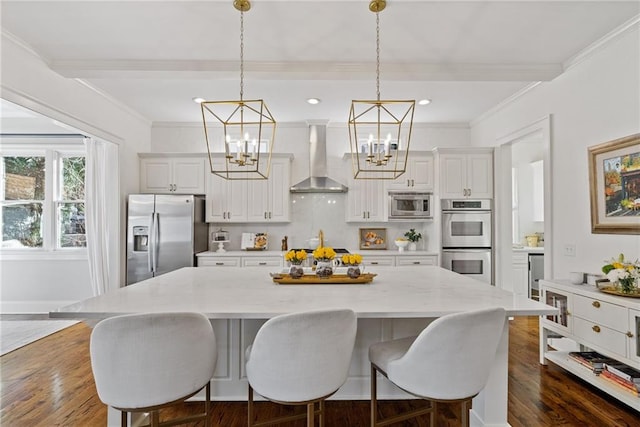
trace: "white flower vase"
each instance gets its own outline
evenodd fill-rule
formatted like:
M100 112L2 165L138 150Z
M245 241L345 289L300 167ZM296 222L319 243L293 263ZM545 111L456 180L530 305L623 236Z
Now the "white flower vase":
M417 246L416 242L410 242L407 248L410 251L416 251L417 247Z
M317 261L316 270L316 275L321 278L326 278L330 277L333 273L333 268L334 264L333 261Z

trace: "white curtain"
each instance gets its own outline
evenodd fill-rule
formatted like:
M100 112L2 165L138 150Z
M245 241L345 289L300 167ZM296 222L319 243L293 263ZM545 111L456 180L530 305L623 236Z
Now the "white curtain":
M108 165L108 143L90 138L85 138L86 156L85 185L85 216L87 248L91 285L94 297L106 293L109 288L110 280L110 267L109 236L110 232L117 233L117 230L109 230L109 212L108 203L109 197L108 190L109 186Z

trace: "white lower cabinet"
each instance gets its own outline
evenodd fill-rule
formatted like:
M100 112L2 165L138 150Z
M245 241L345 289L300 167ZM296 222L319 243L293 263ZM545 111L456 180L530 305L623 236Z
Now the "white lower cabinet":
M420 255L404 255L386 254L374 255L362 254L363 256L363 264L366 266L394 266L398 267L417 266L429 266L438 265L438 256L430 254Z
M260 256L243 256L227 255L223 256L217 255L201 255L197 256L197 267L269 267L276 271L282 269L284 264L283 257L279 252L273 255L262 254L261 252Z
M515 294L528 296L529 269L528 262L528 252L512 252L512 289L504 289L511 291Z
M614 296L600 292L595 287L587 285L573 285L564 281L553 281L541 280L541 301L559 308L561 313L557 316L545 316L540 318L540 361L544 364L549 360L569 371L640 412L640 399L636 396L594 374L592 370L572 360L565 351L556 351L549 347L549 339L560 336L571 339L580 345L585 351L592 350L630 366L640 371L640 346L638 336L640 329L640 302L633 298Z

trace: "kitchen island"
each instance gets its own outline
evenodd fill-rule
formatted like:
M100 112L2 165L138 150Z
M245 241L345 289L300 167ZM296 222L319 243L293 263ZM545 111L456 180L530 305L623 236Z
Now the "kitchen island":
M301 285L279 285L273 282L265 268L185 268L61 308L50 313L50 317L97 320L124 313L194 311L204 313L212 320L219 345L218 365L213 380L213 397L218 400L246 400L246 377L244 371L244 351L266 319L289 312L343 307L354 309L358 317L358 334L348 381L333 397L337 399L369 399L369 382L368 345L379 341L416 334L433 319L450 313L497 306L505 308L507 316L521 316L557 314L556 308L508 292L438 267L417 266L404 268L378 267L366 270L377 275L371 284ZM471 416L472 425L507 426L508 328L505 328L487 386L474 400ZM382 380L378 391L381 398L400 398L403 394Z

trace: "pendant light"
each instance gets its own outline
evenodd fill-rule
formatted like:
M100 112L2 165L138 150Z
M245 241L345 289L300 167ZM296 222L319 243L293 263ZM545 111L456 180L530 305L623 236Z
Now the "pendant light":
M349 116L349 136L352 159L354 179L396 179L406 171L412 129L415 100L380 100L380 36L379 13L386 8L386 0L372 0L369 4L369 10L376 14L376 81L377 95L376 100L352 100Z
M211 172L225 179L232 180L248 180L267 179L269 175L276 123L266 105L262 99L252 100L244 100L244 12L250 11L251 5L250 0L235 0L233 4L240 13L240 99L233 101L204 101L200 102ZM216 153L224 153L224 164L220 161L216 162L217 157Z

